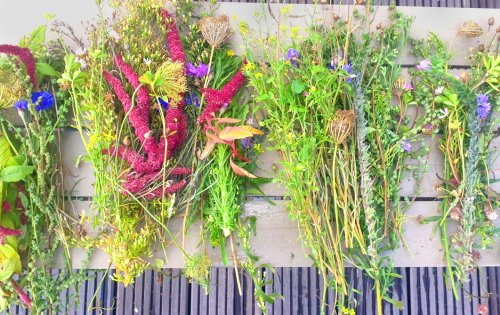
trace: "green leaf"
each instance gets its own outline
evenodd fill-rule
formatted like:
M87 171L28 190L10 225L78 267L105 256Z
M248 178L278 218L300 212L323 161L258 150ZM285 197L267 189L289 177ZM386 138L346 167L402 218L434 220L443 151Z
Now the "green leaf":
M303 83L297 80L293 80L291 85L291 89L293 93L298 94L302 93L304 91L305 87Z
M37 62L36 65L36 71L41 74L53 77L55 77L59 76L59 74L53 67L46 63L42 62Z
M10 145L6 138L3 136L1 136L0 139L0 169L1 169L5 166L6 166L9 161L10 158L12 158L12 154L10 149Z
M3 245L0 245L0 281L4 282L10 278L14 273L21 273L22 269L21 262L19 255L15 249L11 246L7 244Z
M155 265L158 269L162 269L164 266L164 261L161 259L155 259L154 261Z
M42 25L33 30L30 35L29 38L23 37L20 42L19 46L28 48L34 53L39 51L42 50L43 46L45 42L46 34L46 25Z
M7 182L16 182L22 180L28 175L32 173L35 167L31 166L22 165L20 166L10 166L6 167L0 171L0 180Z

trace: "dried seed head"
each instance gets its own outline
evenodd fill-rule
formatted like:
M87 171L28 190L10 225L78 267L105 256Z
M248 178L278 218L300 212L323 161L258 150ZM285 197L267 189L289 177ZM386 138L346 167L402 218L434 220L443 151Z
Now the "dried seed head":
M489 221L494 221L498 216L495 210L489 204L484 208L484 212L486 216Z
M333 17L334 21L336 21L340 19L340 17L337 13L333 13Z
M489 26L493 26L495 24L495 20L494 17L490 17L488 20L488 24Z
M485 50L485 45L484 44L480 44L478 47L478 51L480 52L484 52Z
M393 84L392 93L397 96L400 97L406 91L405 86L406 88L406 82L403 77L399 77Z
M471 254L472 254L472 258L474 262L478 262L481 258L481 256L480 252L476 251L478 250L473 250Z
M216 48L220 46L230 35L230 29L229 18L225 15L219 15L221 16L209 17L205 17L200 20L199 25L203 38L208 42L211 47Z
M464 35L470 38L481 36L483 32L482 28L476 23L472 21L466 21L461 27L459 31L459 33Z
M356 0L356 3L359 5L363 5L364 4L364 0Z
M382 28L382 24L380 23L379 22L376 26L376 29L379 30Z
M352 133L354 129L355 119L356 118L354 110L339 110L335 119L331 121L330 126L330 134L333 140L337 145L340 144L345 143L348 138Z
M126 136L123 141L123 145L124 145L128 147L132 144L131 143L130 137Z
M450 213L450 217L451 219L456 221L460 221L462 217L462 212L461 207L458 205L451 209Z
M466 72L462 72L459 77L460 80L464 83L465 83L469 82L471 78L471 74Z

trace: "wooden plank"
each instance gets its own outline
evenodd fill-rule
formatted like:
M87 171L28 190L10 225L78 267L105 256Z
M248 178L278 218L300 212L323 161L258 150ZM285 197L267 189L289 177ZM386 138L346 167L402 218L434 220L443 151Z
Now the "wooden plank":
M217 290L218 268L211 268L210 275L210 279L211 279L209 288L208 303L208 310L209 314L216 314L217 310Z
M165 271L166 275L163 276L162 281L162 288L161 309L161 314L170 314L170 308L172 296L171 284L172 278L172 273L171 269L167 269L163 270Z
M278 315L283 314L283 308L285 296L283 292L283 268L281 267L276 267L276 271L273 275L273 292L279 293L283 298L276 300L273 304L273 310L272 315Z
M180 287L181 271L177 269L173 271L171 282L171 299L170 314L180 314L180 303L179 299L180 293Z
M216 294L217 296L217 314L226 314L227 310L226 308L227 302L227 278L228 268L217 268L218 269L217 286ZM211 291L210 294L215 294L215 292Z
M134 295L133 302L131 309L134 313L138 313L142 314L146 311L142 309L144 304L143 296L145 293L145 274L143 274L143 275L135 280L134 285L133 291Z

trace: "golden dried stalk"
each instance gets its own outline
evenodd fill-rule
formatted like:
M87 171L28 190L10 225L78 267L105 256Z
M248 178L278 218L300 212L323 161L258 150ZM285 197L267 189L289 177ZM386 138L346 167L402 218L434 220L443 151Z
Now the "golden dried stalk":
M348 138L352 133L354 129L355 121L356 116L354 110L339 110L337 114L337 118L331 121L330 126L330 134L334 142L338 145L346 142Z
M405 82L404 78L400 77L394 82L393 86L392 93L397 96L401 97L401 96L405 90Z
M461 27L459 33L464 35L470 38L478 37L482 35L483 31L481 27L476 22L470 21L466 21Z
M229 18L225 15L219 15L221 16L209 17L205 17L200 20L199 25L203 38L209 43L212 48L216 48L222 44L230 35L231 29L230 30Z

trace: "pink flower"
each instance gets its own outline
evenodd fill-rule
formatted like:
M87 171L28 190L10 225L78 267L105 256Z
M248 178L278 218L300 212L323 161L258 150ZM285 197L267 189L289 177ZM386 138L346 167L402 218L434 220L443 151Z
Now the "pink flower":
M423 60L416 66L417 71L418 70L421 70L426 71L430 70L432 65L430 61L427 59Z
M31 51L27 48L22 48L17 46L9 45L0 45L0 53L6 53L4 54L14 55L20 58L25 65L32 84L34 89L37 89L38 85L36 80L35 59Z
M483 304L479 304L477 307L477 311L479 315L487 315L489 314L489 310L487 306Z
M12 207L10 203L6 201L5 200L2 204L2 209L3 213L6 213L10 211Z
M5 237L12 236L18 236L22 234L22 231L20 230L16 230L0 226L0 244L5 244Z
M410 91L414 89L411 83L405 83L403 88L405 89L403 90Z
M440 95L442 94L444 90L444 86L441 86L437 88L436 87L435 92L434 90L436 96Z
M27 294L23 291L20 288L16 282L12 279L10 279L11 283L22 302L26 305L28 309L31 309L31 301Z

